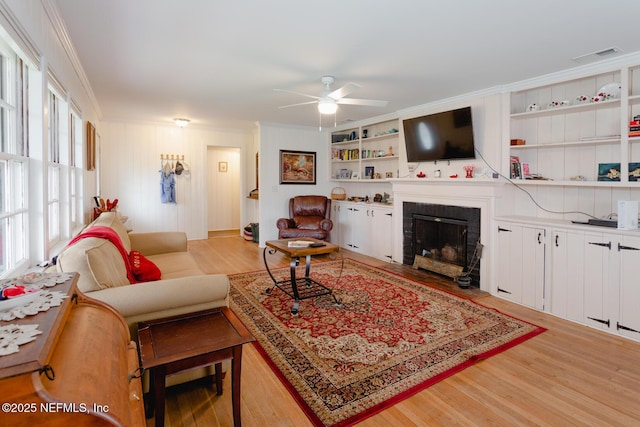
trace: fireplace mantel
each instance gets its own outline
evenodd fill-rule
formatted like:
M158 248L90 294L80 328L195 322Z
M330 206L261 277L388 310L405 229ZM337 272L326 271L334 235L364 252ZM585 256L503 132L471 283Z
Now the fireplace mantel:
M493 276L495 269L490 267L495 264L493 258L496 252L493 243L492 222L495 215L496 199L501 196L504 182L496 179L436 178L421 178L416 179L390 179L394 208L394 236L403 236L403 202L425 203L480 208L480 230L481 242L484 246L480 271L480 288L485 291L490 292L491 284L495 281ZM403 252L402 239L394 239L394 260L403 260Z
M392 186L392 190L394 193L416 193L433 196L447 195L464 196L475 198L491 198L498 197L504 185L504 181L496 179L487 179L475 178L471 179L461 178L417 178L413 179L393 179L389 180Z

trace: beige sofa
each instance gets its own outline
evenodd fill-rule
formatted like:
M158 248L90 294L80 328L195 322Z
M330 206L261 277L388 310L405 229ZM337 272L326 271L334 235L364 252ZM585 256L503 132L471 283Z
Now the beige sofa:
M130 328L132 339L137 340L137 322L151 320L224 306L228 306L229 292L229 281L225 274L204 274L188 251L186 233L177 232L128 233L115 212L104 212L82 232L85 233L94 225L108 227L117 233L126 252L138 251L157 266L161 272L161 279L156 281L131 284L128 279L126 265L120 250L106 238L86 237L66 247L59 255L56 262L56 269L61 272L79 272L78 288L84 295L106 302L122 314ZM199 371L167 383L176 383L208 374L212 371Z
M139 321L151 320L228 305L229 280L225 274L204 274L187 249L186 233L175 232L128 233L115 212L104 212L82 232L95 225L110 227L118 234L126 251L137 250L159 267L162 274L161 280L143 283L130 284L122 255L114 245L106 239L91 237L84 238L65 248L58 256L56 265L59 272L79 272L78 289L88 296L105 302L118 310L128 323L134 339L137 335L136 326Z

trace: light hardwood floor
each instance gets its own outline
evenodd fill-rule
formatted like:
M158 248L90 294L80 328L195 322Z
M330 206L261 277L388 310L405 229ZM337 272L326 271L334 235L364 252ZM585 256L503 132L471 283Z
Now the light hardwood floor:
M547 328L546 332L515 347L474 365L359 423L359 427L399 426L640 426L640 343L624 339L570 322L476 291L463 293L481 304ZM289 393L252 345L245 345L242 363L242 419L244 426L304 427L312 425ZM189 426L212 427L233 425L231 409L229 376L225 376L223 396L216 396L213 386L198 384L178 386L168 391L166 425L173 427ZM262 250L256 244L237 237L220 237L189 242L189 249L207 273L234 273L263 270ZM426 272L416 272L409 267L389 264L344 250L344 256L379 266L436 284L450 291L458 292L457 287ZM277 255L270 256L271 265L288 266L288 261ZM153 427L153 418L146 424Z

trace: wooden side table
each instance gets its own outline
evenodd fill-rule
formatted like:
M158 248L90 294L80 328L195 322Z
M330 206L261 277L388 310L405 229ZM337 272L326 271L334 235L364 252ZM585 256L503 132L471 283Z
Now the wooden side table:
M224 307L196 313L140 323L138 329L141 364L143 368L151 370L150 409L151 414L155 407L155 427L164 426L165 398L165 377L190 369L215 364L217 393L222 394L221 361L231 359L231 380L234 426L241 427L240 404L240 389L242 345L256 340L229 308Z

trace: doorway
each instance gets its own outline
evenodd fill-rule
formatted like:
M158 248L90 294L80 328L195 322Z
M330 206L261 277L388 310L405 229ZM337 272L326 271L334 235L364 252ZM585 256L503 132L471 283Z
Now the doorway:
M208 212L208 237L226 236L231 235L236 236L240 234L240 192L241 181L240 158L240 149L231 147L215 147L209 146L207 150L208 180L208 192L207 196Z

